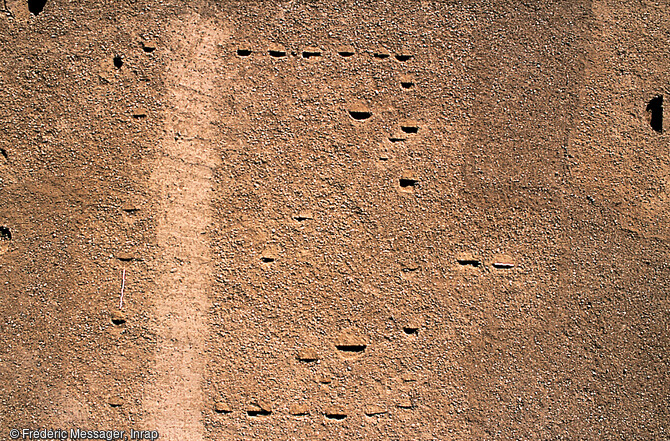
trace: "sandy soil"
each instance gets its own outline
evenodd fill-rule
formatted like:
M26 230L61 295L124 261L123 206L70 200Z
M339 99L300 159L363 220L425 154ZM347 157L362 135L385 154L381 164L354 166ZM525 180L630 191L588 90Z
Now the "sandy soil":
M126 430L157 430L163 440L432 439L668 439L670 415L668 266L670 155L663 105L670 81L667 45L670 34L667 5L644 1L542 2L193 2L6 0L0 4L0 226L0 437L9 439L12 429Z

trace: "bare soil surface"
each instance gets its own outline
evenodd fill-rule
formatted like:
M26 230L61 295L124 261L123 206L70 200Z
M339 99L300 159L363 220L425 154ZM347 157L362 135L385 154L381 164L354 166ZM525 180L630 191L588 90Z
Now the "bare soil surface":
M668 244L670 237L670 148L663 106L670 92L668 4L649 2L281 2L8 0L0 4L0 322L0 439L10 439L12 429L119 430L156 430L164 440L432 439L670 439L670 318Z

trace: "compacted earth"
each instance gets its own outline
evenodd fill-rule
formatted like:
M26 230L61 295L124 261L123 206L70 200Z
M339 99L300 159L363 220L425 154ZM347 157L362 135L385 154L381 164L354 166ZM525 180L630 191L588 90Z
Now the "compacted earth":
M649 1L289 1L4 0L0 5L0 439L14 439L65 438L200 440L468 440L491 439L550 440L670 440L670 146L663 100L670 92L670 17L667 4Z

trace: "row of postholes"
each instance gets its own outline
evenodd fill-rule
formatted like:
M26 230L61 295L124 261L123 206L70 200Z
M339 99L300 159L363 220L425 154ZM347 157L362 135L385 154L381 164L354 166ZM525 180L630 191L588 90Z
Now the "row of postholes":
M353 331L343 331L335 341L335 348L346 357L354 357L364 352L367 347L367 342ZM272 405L265 400L256 400L248 405L245 410L246 414L251 417L268 416L274 413ZM400 134L388 137L391 143L404 142L409 135L418 133L419 125L413 120L405 120L400 123ZM370 110L364 103L356 103L348 107L348 114L355 121L364 122L373 116ZM320 411L327 418L333 420L344 420L349 412L345 406L332 405ZM299 351L296 358L302 363L313 363L319 360L319 356L314 349L307 348ZM402 327L402 331L408 335L417 334L421 327L420 320L410 318ZM292 404L287 412L294 417L311 415L309 407L301 404ZM381 416L388 413L388 409L375 405L369 405L364 408L364 414L369 417ZM468 255L457 259L458 265L479 268L484 267L479 260ZM400 189L411 190L418 183L418 179L404 174L399 181ZM272 45L268 50L268 55L275 58L288 57L288 52L284 46ZM233 413L233 409L228 403L218 400L214 402L214 411L221 414ZM261 254L261 261L265 264L275 262L278 258L277 253L268 248ZM302 51L302 58L309 59L322 56L322 49L309 47ZM126 322L126 316L120 311L114 311L111 315L112 324L119 326ZM346 59L357 54L352 47L338 48L337 53ZM403 409L411 409L416 406L411 399L407 398L396 402L397 407ZM415 86L412 77L404 76L400 80L401 89L410 89ZM248 57L254 52L249 46L242 46L237 49L237 56ZM511 268L515 266L508 258L492 264L496 268ZM386 50L381 49L371 54L375 59L386 59L392 56ZM397 61L404 62L414 58L412 54L401 52L394 55ZM312 213L301 213L293 218L299 222L313 219ZM133 113L133 118L145 118L148 112L143 109L136 109ZM120 253L116 256L122 261L136 260L129 253ZM118 397L110 400L109 404L116 407L122 405L123 400ZM318 380L323 384L329 384L332 380L325 377ZM136 207L124 207L124 211L132 212L136 211ZM144 49L149 52L155 49L153 44ZM297 52L292 52L292 56L298 56ZM381 157L382 161L389 158ZM419 268L409 268L414 271Z
M265 400L257 400L250 403L245 409L246 414L251 417L268 416L272 415L274 412L273 406ZM333 405L323 408L320 412L327 418L333 420L344 420L351 412L346 406L338 405ZM308 406L303 404L294 403L288 407L288 414L296 417L309 416L312 412ZM371 417L382 416L389 413L388 409L382 406L376 405L368 405L364 407L363 412L366 416ZM234 411L228 403L221 401L214 402L214 411L221 414L228 414ZM416 405L413 399L409 398L405 398L396 401L396 407L408 410L414 409Z
M392 55L387 49L381 47L376 50L367 52L373 58L379 60L385 60L393 58L400 62L407 62L414 58L413 54L407 51L400 51ZM303 59L317 59L323 56L324 52L321 48L309 46L304 48L299 54L296 50L289 53L296 58L300 55ZM277 44L271 44L268 48L266 54L273 58L288 58L289 52L284 45ZM351 46L338 47L336 51L339 56L346 59L354 57L357 53L355 49ZM236 49L236 54L240 57L245 58L250 56L256 52L250 45L241 45ZM157 42L153 40L145 40L141 42L141 47L145 53L153 53L157 48ZM124 65L123 56L119 54L114 56L113 62L115 67L119 69Z
M304 48L300 53L296 51L290 52L290 55L296 57L300 56L305 59L317 59L323 56L324 52L321 48L310 46ZM268 48L266 54L273 58L285 58L289 56L289 52L285 46L278 44L271 44ZM381 47L376 50L368 52L375 59L382 60L391 59L392 55L387 49ZM357 54L356 50L351 46L338 47L336 51L342 58L351 58ZM255 52L250 45L240 45L236 51L237 55L244 58L250 56ZM407 51L400 51L393 55L394 59L400 62L407 62L415 56Z
M416 135L419 131L420 127L417 121L413 119L405 119L399 122L399 130L395 133L389 136L388 139L391 144L402 143L408 140L409 136ZM364 102L355 102L348 106L347 111L348 115L355 121L360 122L367 122L374 114ZM419 181L412 173L406 172L398 179L399 188L405 192L412 192ZM137 107L132 110L131 115L134 119L145 119L149 114L149 110L144 107ZM400 79L401 88L407 90L415 87L415 83L412 77L404 75ZM382 161L387 161L391 158L386 154L382 152L379 158ZM152 43L149 47L153 49L155 47ZM409 57L409 55L405 55L402 57Z
M393 144L407 141L409 135L417 134L419 130L419 124L414 119L405 119L399 123L400 131L387 138ZM350 117L356 121L363 122L371 118L373 114L367 105L361 102L351 104L347 110ZM405 172L398 182L400 189L406 192L411 192L419 181L412 175ZM273 58L282 58L287 57L289 53L284 46L277 44L271 44L266 52ZM323 51L318 47L305 47L301 54L303 58L308 59L322 57ZM357 54L353 46L345 46L337 49L337 53L344 58L350 58ZM415 85L413 78L407 75L402 75L399 82L402 89L412 89ZM236 52L238 56L245 58L250 56L255 52L249 45L241 45ZM372 53L372 57L381 60L390 58L391 54L385 48L380 48ZM395 59L401 62L409 61L414 55L405 51L401 51L393 55ZM379 158L382 162L390 159L388 155L382 153ZM298 52L292 52L291 55L298 56Z
M352 329L350 328L340 333L334 341L335 348L346 357L350 359L362 354L368 346L367 341ZM265 400L259 399L251 402L245 407L244 412L250 417L258 417L269 416L275 413L272 404ZM344 420L351 413L347 406L339 405L330 405L316 413L322 413L328 420ZM321 358L314 348L306 347L297 351L296 358L298 362L307 365L317 363ZM422 325L421 319L411 318L405 320L401 330L406 334L411 335L417 334ZM295 403L288 407L288 414L295 417L308 416L313 414L308 405ZM377 405L366 405L363 410L364 414L369 417L377 417L390 413L387 408ZM235 410L226 402L220 399L213 401L213 410L220 414L231 414ZM400 409L410 410L415 408L416 404L413 398L411 396L399 398L394 405ZM126 316L120 311L115 310L110 313L113 325L120 326L126 323ZM108 404L112 407L120 407L124 405L124 398L117 395L108 396ZM317 381L324 386L332 383L333 379L326 375L321 375ZM403 376L403 381L416 381L412 375Z
M344 330L335 340L335 347L346 356L355 356L365 351L368 342L351 330ZM265 400L255 400L245 407L246 414L251 417L268 416L273 414L273 406ZM321 412L326 418L333 420L344 420L350 412L346 406L338 405L332 405L324 408ZM298 351L296 358L301 362L309 364L319 361L318 353L312 348L304 348ZM288 414L296 417L308 416L312 413L308 405L295 403L288 407ZM390 413L386 408L376 405L369 405L364 407L364 414L369 417L381 416ZM224 401L215 401L214 406L214 411L223 414L233 413L232 407ZM404 324L403 331L408 334L414 334L418 332L420 325L417 320L413 319ZM400 409L412 409L417 407L411 398L402 398L395 404ZM319 383L326 385L331 383L332 379L327 376L323 376L318 379Z
M418 134L420 125L414 119L405 119L399 123L400 130L387 138L393 144L407 141L409 135ZM350 117L356 121L363 122L370 119L373 115L368 106L361 102L351 104L347 110ZM272 57L279 58L288 57L288 52L284 46L277 44L269 45L268 54ZM398 182L402 190L411 191L419 181L415 178L403 176ZM410 75L403 75L398 79L402 90L408 90L415 87L415 80ZM307 59L322 56L323 52L320 48L312 47L305 47L302 52L302 57ZM353 56L357 53L352 46L345 46L337 49L337 53L345 59ZM149 113L148 109L141 107L136 107L131 114L134 119L145 119ZM245 58L255 53L250 46L242 45L236 51L238 56ZM392 56L385 48L380 48L372 53L372 57L378 59L386 59ZM152 40L142 41L142 48L145 52L150 53L156 50L157 46L156 42ZM405 51L401 51L393 55L395 59L401 62L409 61L414 55ZM124 64L122 55L116 55L113 60L116 68L120 69ZM390 159L387 154L381 154L379 159L383 161ZM297 56L298 52L292 52L292 55Z
M348 359L355 359L364 354L369 345L367 340L355 328L348 328L339 333L332 343L339 354ZM337 405L331 405L317 411L312 409L306 404L294 403L288 407L288 414L295 417L307 417L313 413L321 414L329 420L344 420L351 412L347 406ZM256 400L251 402L243 409L248 417L265 417L275 414L272 404L264 400ZM424 320L418 316L411 316L401 319L401 331L407 335L417 335L424 326ZM322 358L314 347L304 347L298 350L295 357L299 364L311 365L318 362ZM468 253L458 255L457 264L463 267L483 268L487 266L478 258ZM384 416L391 412L386 408L378 405L366 405L363 410L364 415L371 418ZM510 256L497 255L490 265L498 269L510 269L516 267ZM229 403L220 399L214 399L213 404L213 410L219 414L232 414L234 410ZM399 398L395 403L396 407L403 410L410 410L416 408L416 404L411 395ZM120 310L111 312L111 320L114 325L120 326L126 323L126 317ZM113 407L121 407L124 402L121 397L115 396L108 399L108 404ZM125 263L137 259L129 253L120 253L116 257ZM276 260L276 254L264 252L263 262L270 263ZM317 379L318 383L325 385L332 383L332 377L322 375ZM312 218L311 214L303 214L296 215L296 220L302 221ZM403 377L403 381L415 381L411 375ZM408 265L408 270L416 270L415 265Z

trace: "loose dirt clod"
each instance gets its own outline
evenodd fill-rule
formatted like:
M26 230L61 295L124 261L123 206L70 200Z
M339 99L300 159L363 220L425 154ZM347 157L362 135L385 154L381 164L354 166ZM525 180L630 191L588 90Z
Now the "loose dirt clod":
M405 119L407 120L403 120L400 124L401 131L407 134L414 134L418 133L419 129L419 125L417 121L412 119Z
M289 410L289 414L295 416L304 416L309 415L309 407L303 404L295 404L295 403L290 405Z
M389 161L392 157L390 153L388 151L384 150L380 152L378 157L380 161L385 161L383 162Z
M389 58L390 57L390 53L387 49L383 47L380 47L373 51L373 58L380 60L384 60Z
M415 81L413 77L408 75L403 75L399 77L399 81L402 89L410 89L414 87L415 83Z
M388 413L388 410L380 406L376 405L369 405L364 408L364 414L370 417L383 415Z
M246 57L250 56L253 52L251 45L244 43L241 44L237 46L236 54L240 57Z
M515 262L513 258L509 255L499 254L494 257L491 263L492 266L497 269L511 269L515 267Z
M341 57L348 58L353 56L356 52L353 46L341 46L337 48L337 52Z
M344 420L347 416L347 411L345 407L340 405L332 405L324 408L324 415L329 419L340 420Z
M142 107L137 107L139 108L135 108L132 112L132 117L136 119L139 119L146 118L148 114L148 110L146 108Z
M313 214L311 211L303 210L305 211L301 211L292 218L299 222L303 222L309 220L313 220L314 218Z
M395 55L395 59L398 61L402 62L406 62L413 58L413 54L410 53L406 51L401 51Z
M115 257L119 260L122 261L127 262L135 260L135 256L132 254L128 252L122 251L115 253Z
M401 264L403 272L407 273L411 272L415 272L419 270L420 266L419 262L411 258L406 260Z
M467 267L478 268L482 267L482 259L474 254L465 252L463 253L459 253L456 258L456 261L460 267Z
M124 402L123 398L119 396L112 396L108 398L107 403L112 407L119 407L123 406Z
M304 48L302 52L302 58L309 59L322 57L322 51L321 49L317 47L310 46L305 48Z
M271 44L268 49L268 52L271 57L276 58L283 58L287 56L286 48L282 45L278 44Z
M261 416L268 416L272 414L272 408L271 404L263 400L259 400L250 404L247 408L247 414L252 417Z
M394 134L388 138L391 143L396 143L403 142L407 140L406 136L398 134Z
M136 212L140 209L138 205L132 202L127 202L122 205L121 209L126 212L128 213L132 213Z
M266 263L271 263L276 261L279 257L279 248L276 246L273 245L266 247L261 254L261 262Z
M214 408L215 412L220 413L230 413L233 411L232 410L231 406L227 403L223 402L217 402L214 404Z
M361 336L353 330L349 329L340 333L335 340L335 345L338 350L346 354L354 355L363 352L368 347L366 340Z
M302 349L299 351L297 356L298 360L305 362L313 362L318 360L319 358L317 353L315 349L309 348L305 348L307 349Z

